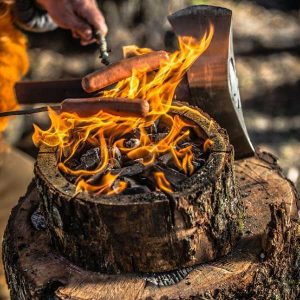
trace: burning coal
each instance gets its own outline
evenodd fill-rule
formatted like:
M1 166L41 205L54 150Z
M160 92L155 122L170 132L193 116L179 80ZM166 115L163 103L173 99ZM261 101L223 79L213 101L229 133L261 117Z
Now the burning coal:
M53 110L49 109L49 116L51 120L51 127L45 132L36 126L33 138L35 145L43 144L58 149L58 169L76 184L77 192L84 191L92 193L109 195L128 192L137 193L146 192L156 189L172 194L173 189L180 181L193 174L201 165L206 153L211 145L209 140L200 139L197 135L198 126L170 112L175 90L185 73L193 63L208 47L213 37L214 29L212 25L200 41L190 37L184 37L179 40L179 50L170 54L168 60L162 62L158 71L148 73L142 70L134 70L131 77L121 81L112 89L103 92L98 96L113 98L141 99L148 101L150 108L149 113L144 117L127 116L112 114L104 111L100 111L91 117L79 117L76 113L63 112L59 114ZM126 47L126 56L148 54L151 49L130 48ZM182 106L175 109L192 110L196 115L198 111L186 106Z

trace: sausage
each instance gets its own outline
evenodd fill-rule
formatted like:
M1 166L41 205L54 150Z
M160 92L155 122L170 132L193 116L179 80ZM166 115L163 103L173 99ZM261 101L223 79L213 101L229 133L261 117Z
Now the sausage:
M88 117L92 116L96 114L101 110L112 114L124 116L146 117L149 111L149 104L146 100L138 99L114 98L104 98L96 97L94 98L85 98L71 99L67 99L62 102L60 112L76 113L80 117Z
M104 69L96 71L93 73L86 75L82 80L82 87L85 91L89 93L97 91L102 89L110 85L130 77L132 74L133 69L145 72L149 72L155 70L159 68L161 63L167 61L169 58L167 51L154 51L149 53L141 55L128 58L110 65Z
M94 98L87 98L67 99L63 101L61 105L50 106L50 108L57 111L61 113L65 112L68 113L76 113L80 117L89 117L95 115L100 111L104 111L113 114L128 117L132 116L137 117L146 117L150 110L149 104L146 100L138 99L114 98L96 97ZM48 111L48 107L44 106L42 107L13 111L0 112L0 118L5 117L19 115L31 114Z

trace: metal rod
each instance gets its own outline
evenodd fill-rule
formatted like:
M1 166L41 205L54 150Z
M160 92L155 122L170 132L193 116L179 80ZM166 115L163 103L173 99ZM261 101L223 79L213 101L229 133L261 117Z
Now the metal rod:
M20 115L24 115L33 114L37 113L44 112L48 111L48 107L46 106L42 107L41 107L29 109L18 110L14 111L0 112L0 118L3 117L13 116ZM54 110L60 110L61 108L60 104L55 106L49 106Z
M109 65L110 63L109 59L109 55L108 51L106 38L98 31L94 33L94 35L96 39L98 44L99 44L99 49L100 53L99 58L101 58L101 62L105 65Z

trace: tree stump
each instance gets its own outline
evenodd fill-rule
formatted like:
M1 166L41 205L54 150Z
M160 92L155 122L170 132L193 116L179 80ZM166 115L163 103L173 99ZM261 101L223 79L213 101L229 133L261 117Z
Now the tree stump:
M158 191L133 195L93 196L86 193L75 194L76 187L65 179L57 167L57 159L55 151L48 148L41 149L35 168L37 186L43 198L43 207L55 249L77 265L89 270L109 273L132 272L159 272L171 270L213 260L218 257L226 255L232 249L240 235L240 230L242 222L242 209L233 171L234 155L226 133L215 121L199 110L190 110L179 104L183 107L172 108L171 112L181 117L197 126L199 138L211 141L212 145L204 166L177 186L173 193L168 195Z
M145 280L145 276L140 274L119 274L113 275L97 273L86 271L76 266L50 247L50 237L45 227L45 219L36 212L41 201L34 183L29 186L27 193L13 210L6 230L4 242L4 254L5 270L11 293L12 299L76 299L80 300L95 299L243 299L299 299L300 288L299 284L300 280L299 268L300 261L299 230L297 226L298 217L296 192L294 186L284 178L274 158L270 154L260 153L255 157L235 162L237 180L241 190L242 199L245 209L244 233L235 249L229 254L212 262L195 266L186 278L174 285L158 287Z

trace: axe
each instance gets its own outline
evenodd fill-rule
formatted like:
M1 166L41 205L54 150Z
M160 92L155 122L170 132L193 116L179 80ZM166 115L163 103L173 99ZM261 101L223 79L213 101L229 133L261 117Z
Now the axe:
M233 49L231 20L232 16L232 12L225 8L203 5L198 6L191 6L176 12L168 17L173 29L177 36L192 36L196 38L201 38L207 29L210 23L214 24L215 32L213 38L209 47L196 61L188 71L185 77L176 92L175 97L187 101L193 106L197 106L210 115L228 132L231 142L235 149L235 159L241 159L254 155L254 149L251 143L245 124L243 116L240 96L238 86ZM20 104L53 103L62 101L67 98L84 98L96 96L93 94L88 94L82 88L81 83L81 79L73 79L69 80L50 81L40 82L20 82L16 84L15 89L18 100Z
M254 149L252 145L248 134L243 116L236 72L233 48L232 29L231 21L232 15L232 11L225 8L212 6L203 5L199 6L191 6L176 12L170 16L168 18L177 36L192 36L199 39L204 35L210 23L214 25L215 30L213 38L208 48L196 61L187 72L187 79L190 96L186 98L191 105L198 106L216 120L221 126L227 130L231 142L235 149L235 155L236 159L245 158L254 155ZM184 93L182 89L180 93Z

